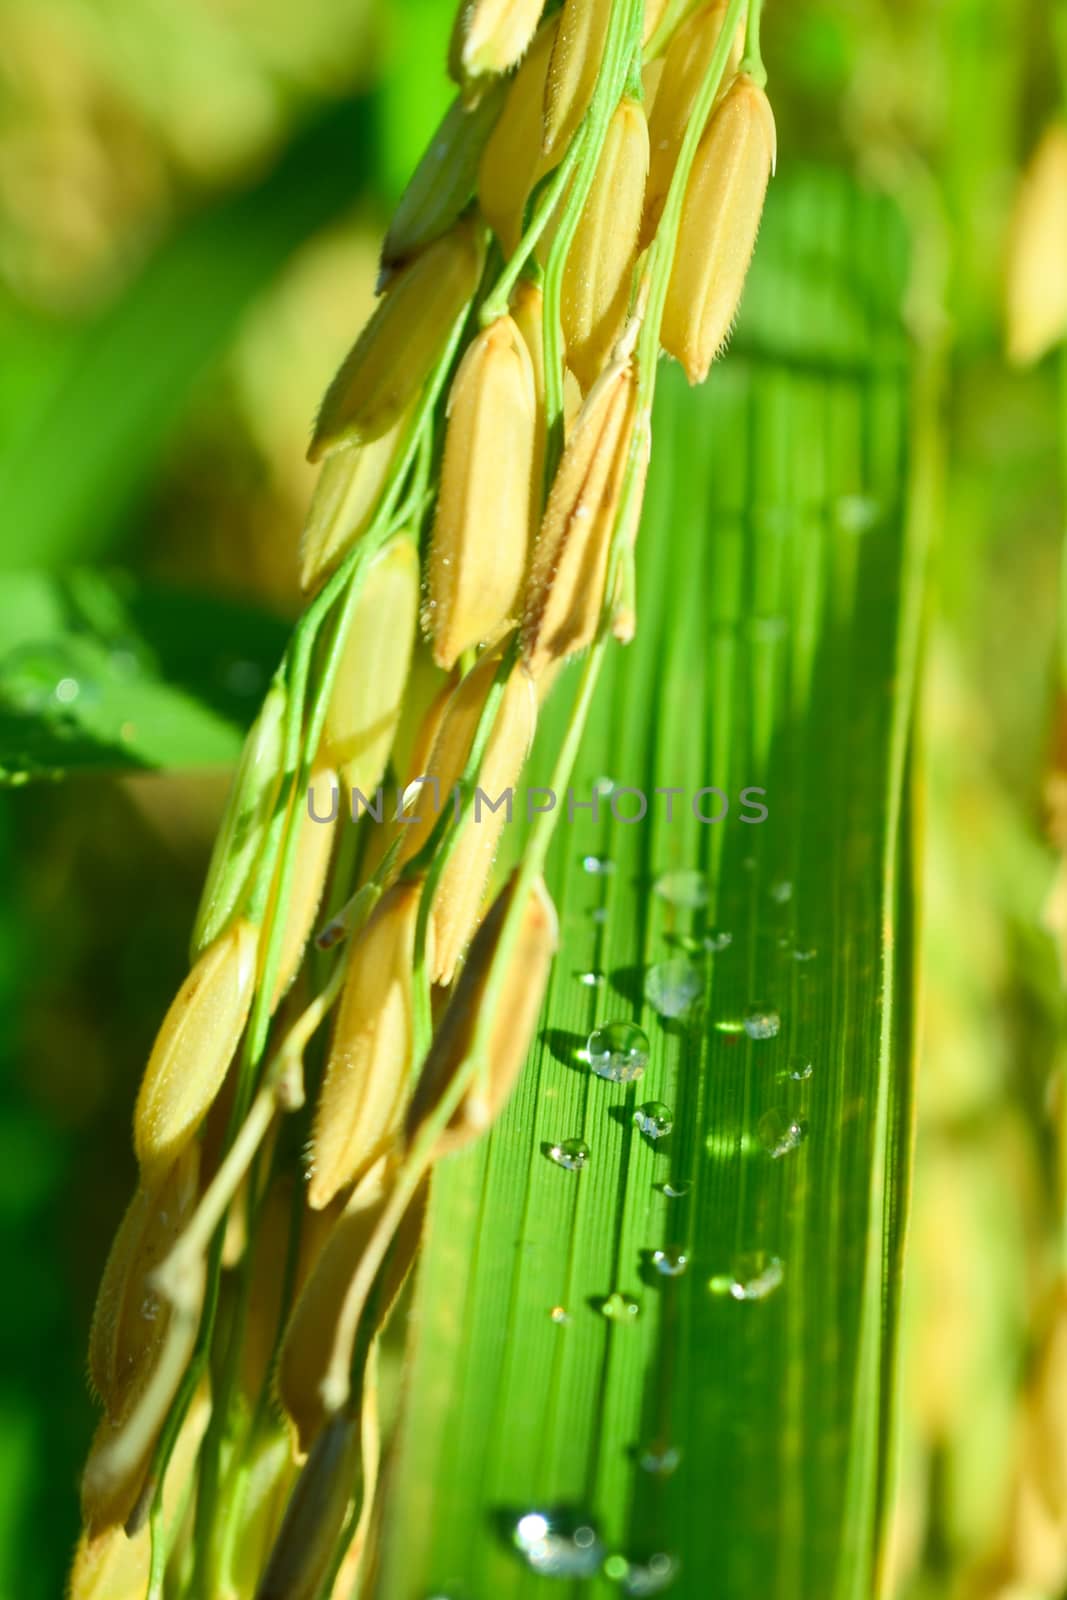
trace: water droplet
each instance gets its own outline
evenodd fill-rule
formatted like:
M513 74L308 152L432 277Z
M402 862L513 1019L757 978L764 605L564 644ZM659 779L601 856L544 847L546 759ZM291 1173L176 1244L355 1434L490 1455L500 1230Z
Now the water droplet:
M550 1312L550 1317L553 1322L560 1325L569 1323L571 1319L565 1308L561 1305L555 1305Z
M767 1298L782 1285L784 1274L784 1267L780 1258L761 1250L740 1255L735 1260L730 1274L713 1277L708 1286L715 1294L727 1294L737 1301L755 1301Z
M787 904L793 896L793 883L787 880L778 880L770 887L770 895L777 904Z
M609 796L613 793L615 786L614 780L608 776L601 776L594 781L593 786L593 792L599 796L605 797Z
M672 905L685 909L697 909L706 905L709 897L708 883L700 872L693 870L680 870L663 874L656 880L654 887L656 894Z
M686 1015L704 991L704 978L700 970L683 957L674 957L650 967L646 974L644 987L647 1000L661 1016L672 1020Z
M670 1108L663 1102L650 1101L642 1105L634 1112L633 1121L638 1130L652 1140L657 1140L668 1135L673 1129L673 1114Z
M733 941L733 936L730 931L713 929L705 937L704 942L705 948L714 953L718 953L729 947Z
M591 919L597 923L603 923L607 921L608 917L608 911L606 907L600 906L592 909L590 913Z
M547 1152L549 1158L561 1167L573 1171L581 1171L586 1165L590 1156L589 1146L579 1138L573 1138L551 1146Z
M653 1475L665 1477L674 1474L680 1462L681 1454L677 1447L655 1442L640 1455L639 1464L643 1470Z
M793 959L797 962L802 963L806 963L815 959L817 955L817 950L813 948L802 949L797 947L793 952Z
M679 1180L675 1183L667 1181L656 1186L663 1195L671 1200L685 1197L690 1192L691 1184L690 1180Z
M772 1108L761 1117L758 1126L759 1139L772 1158L779 1159L797 1148L807 1136L807 1122L776 1108Z
M638 1600L661 1593L673 1583L678 1573L678 1564L674 1558L663 1552L657 1552L642 1562L633 1562L620 1555L610 1557L604 1568L605 1575L618 1584L624 1594Z
M604 1300L600 1307L602 1314L610 1320L624 1324L634 1321L640 1314L640 1303L632 1297L615 1291Z
M578 1578L593 1577L599 1570L604 1560L604 1549L594 1524L587 1518L576 1513L560 1511L549 1512L529 1511L518 1519L513 1534L514 1544L531 1569L541 1575L562 1578Z
M56 700L63 704L68 704L74 701L80 693L80 685L75 678L67 676L60 679L55 688L54 693Z
M652 1255L652 1264L661 1275L674 1277L682 1275L687 1269L689 1262L688 1254L679 1247L672 1246L655 1250Z
M156 1294L149 1292L143 1297L140 1308L141 1317L145 1320L151 1322L157 1320L160 1309L160 1301Z
M759 1041L776 1037L780 1031L781 1019L778 1011L768 1005L758 1005L750 1008L744 1019L744 1030L751 1039Z
M597 970L590 969L576 974L578 980L583 986L590 987L597 987L602 986L605 980L605 974Z
M635 1081L643 1075L649 1059L649 1041L642 1029L630 1022L612 1022L600 1026L590 1034L587 1044L588 1059L593 1071L599 1076L612 1081L624 1083Z
M795 1055L790 1058L788 1069L788 1077L795 1081L805 1081L811 1078L813 1071L813 1063L803 1055Z
M602 857L592 854L583 857L582 864L583 868L587 874L598 876L607 876L615 873L615 863L610 858Z

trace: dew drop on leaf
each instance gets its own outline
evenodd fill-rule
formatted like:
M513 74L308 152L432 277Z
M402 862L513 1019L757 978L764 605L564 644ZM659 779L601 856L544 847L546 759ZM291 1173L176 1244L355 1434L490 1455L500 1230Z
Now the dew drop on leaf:
M677 1199L685 1197L690 1192L691 1184L688 1180L679 1180L675 1183L668 1181L656 1186L664 1196L670 1199Z
M590 1519L572 1512L544 1512L532 1510L519 1517L513 1530L513 1542L530 1569L543 1576L574 1579L592 1577L599 1571L604 1559L604 1549L595 1526Z
M652 1255L652 1263L658 1273L664 1276L676 1277L682 1275L687 1269L689 1262L688 1255L679 1246L671 1246L655 1250Z
M664 1102L650 1101L638 1107L633 1116L634 1125L649 1139L654 1140L667 1136L673 1129L673 1112Z
M640 1315L640 1303L632 1297L615 1291L604 1300L600 1307L602 1314L609 1320L625 1324L632 1322Z
M666 1477L674 1473L680 1463L680 1452L677 1447L655 1442L643 1451L639 1458L639 1464L644 1471L656 1476Z
M813 1064L808 1058L802 1055L794 1055L790 1060L788 1068L788 1077L795 1081L805 1081L811 1078L813 1071Z
M678 1562L666 1552L657 1552L641 1562L633 1562L621 1557L625 1571L620 1570L615 1580L624 1594L636 1599L660 1594L673 1583L678 1573Z
M797 1149L807 1136L807 1124L804 1119L792 1116L777 1108L772 1108L761 1117L758 1126L759 1141L772 1158L778 1159Z
M784 1276L784 1265L780 1258L762 1250L743 1253L734 1259L730 1273L713 1277L709 1283L710 1290L717 1295L727 1295L736 1301L754 1301L766 1299L781 1286Z
M649 968L645 977L645 996L651 1006L662 1016L669 1019L677 1019L686 1015L703 992L704 980L701 971L684 957L674 957Z
M590 1156L589 1146L581 1139L573 1138L553 1145L547 1151L549 1158L559 1166L571 1171L581 1171L586 1165Z
M631 1022L610 1022L597 1027L589 1036L587 1044L587 1055L591 1068L598 1076L615 1082L626 1083L635 1081L643 1075L649 1059L649 1040L641 1028Z
M743 1025L745 1031L752 1040L761 1041L776 1037L780 1031L781 1019L777 1010L767 1005L761 1004L750 1008L746 1014Z
M679 870L661 875L654 884L655 893L669 903L682 909L698 909L707 904L709 894L707 881L700 872L693 870Z

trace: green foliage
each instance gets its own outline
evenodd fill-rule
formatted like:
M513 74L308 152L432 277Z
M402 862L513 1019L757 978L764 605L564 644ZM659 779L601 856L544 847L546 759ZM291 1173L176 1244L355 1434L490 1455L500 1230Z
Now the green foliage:
M279 621L237 605L143 585L130 578L74 570L61 577L31 571L8 576L0 602L0 781L11 783L93 769L113 771L220 765L236 759L244 732L284 647L287 629Z
M549 865L563 933L539 1044L503 1120L488 1140L438 1169L417 1289L401 1438L384 1501L379 1600L423 1593L530 1595L541 1590L506 1538L517 1514L563 1505L595 1520L609 1549L640 1563L660 1551L680 1562L677 1595L863 1597L871 1595L882 1542L910 1092L912 919L904 777L916 637L917 553L906 529L908 358L900 318L905 262L901 225L887 203L813 172L774 191L737 343L701 392L687 394L677 372L665 373L639 554L637 643L611 656L574 777L574 798L587 803L598 778L645 791L651 810L639 827L617 821L606 798L561 820ZM640 1022L652 1042L647 1074L631 1087L595 1078L580 1054L590 1029L608 1019ZM649 967L672 957L695 965L703 994L690 1017L664 1021L645 999ZM673 1108L674 1132L653 1144L632 1125L635 1106L653 1098ZM663 873L698 873L709 902L689 909L656 892ZM730 797L729 817L714 827L695 822L687 797L711 784ZM589 1166L576 1175L547 1160L544 1147L576 1136L590 1145ZM539 781L545 779L566 713L566 683L545 718ZM656 1446L681 1452L673 1475L649 1473L639 1457ZM661 1276L651 1252L677 1246L689 1256L682 1276ZM741 790L766 789L767 822L745 825ZM600 1307L615 1292L641 1303L637 1320L605 1318ZM657 786L683 789L670 823ZM762 1274L764 1300L734 1298ZM618 816L634 816L639 801L619 796Z
M338 159L338 151L365 151L370 143L370 106L365 98L327 111L295 140L275 169L257 183L191 218L155 255L137 281L100 320L72 339L65 356L50 354L51 382L33 385L30 404L15 426L0 464L0 568L54 567L74 558L85 562L106 549L157 465L164 446L186 410L192 387L233 336L240 316L301 243L350 204L370 174L367 164L353 165Z

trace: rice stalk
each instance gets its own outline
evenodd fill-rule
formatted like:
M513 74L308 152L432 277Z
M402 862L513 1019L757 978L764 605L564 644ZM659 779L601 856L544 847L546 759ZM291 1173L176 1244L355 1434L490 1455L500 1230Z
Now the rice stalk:
M764 200L770 160L742 160L722 188L705 176L722 143L708 117L735 74L747 88L738 117L772 128L759 49L760 0L729 0L714 45L687 86L686 121L651 235L634 255L647 146L640 69L671 44L677 17L647 18L641 0L571 0L535 34L534 8L464 0L452 52L465 97L448 116L443 175L420 165L385 246L382 299L327 391L308 452L324 474L303 541L305 587L316 592L295 630L242 764L195 934L196 962L161 1030L138 1103L134 1139L142 1169L140 1240L178 1165L199 1149L195 1194L165 1258L148 1271L146 1302L166 1309L163 1336L110 1313L122 1262L109 1264L94 1336L94 1372L111 1373L136 1342L137 1384L108 1423L86 1473L92 1541L150 1538L146 1594L316 1595L365 1576L345 1553L354 1537L370 1549L377 1464L374 1352L378 1335L418 1253L426 1182L437 1159L483 1132L502 1111L533 1032L555 942L555 914L540 877L557 818L544 811L509 887L494 898L488 884L500 826L495 806L521 775L537 717L567 656L587 652L554 765L553 788L565 791L610 639L634 633L633 568L661 343L684 353L691 377L702 378L734 317ZM415 563L431 561L427 624L443 663L459 667L415 745L429 752L426 771L412 773L382 846L369 844L360 867L328 797L382 814L379 780L405 712ZM278 1297L255 1291L254 1258L282 1188L294 1197ZM504 582L484 537L484 479L514 501ZM210 1418L194 1445L184 1517L175 1525L172 1481L194 1403L208 1391ZM328 878L330 956L300 961ZM539 350L523 346L540 269L534 251L545 236ZM292 1424L292 1460L264 1448L279 1406ZM570 345L585 396L572 425L566 419ZM73 1600L96 1592L93 1566L79 1556ZM628 221L620 236L603 224L619 189ZM323 1073L320 1034L336 1004L334 1043ZM637 161L615 159L620 113ZM302 1172L301 1136L311 1121L313 1173ZM277 1493L249 1494L261 1462ZM476 357L481 349L504 352L510 371ZM715 324L709 336L703 307L714 293ZM599 285L583 300L574 273ZM700 229L716 244L702 260Z

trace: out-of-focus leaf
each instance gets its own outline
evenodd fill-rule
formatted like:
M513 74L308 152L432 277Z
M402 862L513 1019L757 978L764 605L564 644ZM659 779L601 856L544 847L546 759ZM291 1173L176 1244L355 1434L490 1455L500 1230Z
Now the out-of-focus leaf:
M365 97L329 111L295 141L274 171L250 189L189 220L160 250L119 303L74 343L53 385L37 396L0 461L0 567L55 567L74 557L83 561L104 548L150 475L169 434L184 411L192 385L230 337L242 312L298 245L357 198L374 172L373 121Z
M120 770L207 766L231 762L285 643L287 627L279 620L225 602L141 585L128 578L77 570L63 577L34 573L11 574L0 591L0 781L10 783L88 769Z
M736 343L701 392L688 394L677 372L665 372L654 428L653 466L639 549L637 643L612 655L575 771L572 809L565 794L548 876L563 930L540 1041L493 1136L438 1168L416 1293L405 1408L384 1504L375 1600L435 1594L530 1598L548 1589L510 1541L521 1515L563 1506L600 1530L606 1550L631 1562L628 1591L597 1577L582 1594L652 1593L658 1576L685 1600L868 1600L877 1590L885 1511L910 1103L912 904L906 773L921 575L918 542L907 538L909 356L901 319L907 252L895 209L832 175L809 173L775 185ZM639 1023L651 1039L648 1071L631 1086L594 1077L582 1052L591 1029L614 1020ZM696 973L697 1002L689 1016L667 1021L648 1000L651 969L679 959ZM536 783L546 783L567 710L565 682L546 711ZM633 1125L636 1106L666 1101L674 1131L654 1143ZM592 1153L580 1175L545 1158L547 1146L582 1137ZM653 1252L679 1249L689 1260L677 1277L658 1271ZM639 1303L639 1315L612 1320L601 1308L616 1293ZM766 822L740 803L747 787L765 789ZM683 996L686 975L670 968L651 979Z

